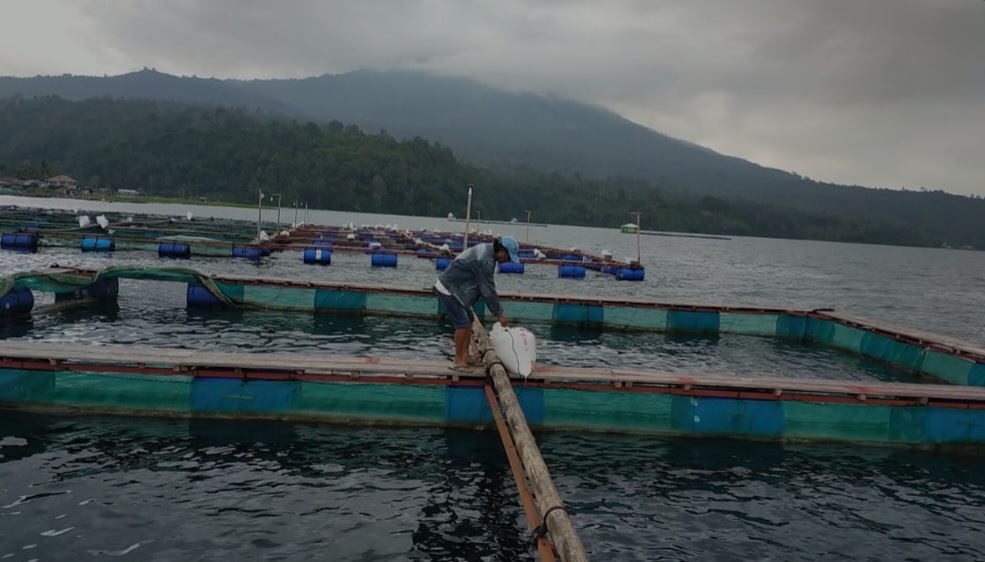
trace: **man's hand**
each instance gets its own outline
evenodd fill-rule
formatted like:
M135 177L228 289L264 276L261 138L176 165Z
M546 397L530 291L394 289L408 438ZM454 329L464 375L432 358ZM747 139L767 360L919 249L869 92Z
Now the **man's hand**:
M505 315L500 314L498 318L498 322L505 328L508 327L508 320L505 316Z

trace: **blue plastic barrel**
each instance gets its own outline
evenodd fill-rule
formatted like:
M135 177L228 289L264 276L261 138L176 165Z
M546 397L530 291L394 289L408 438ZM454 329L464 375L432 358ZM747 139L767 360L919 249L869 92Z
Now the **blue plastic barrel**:
M437 256L437 251L429 248L420 248L417 252L417 258L429 258Z
M620 268L615 271L615 277L617 280L636 281L642 281L644 278L644 274L645 270L641 268Z
M23 314L29 313L33 307L34 303L33 292L27 288L23 290L13 290L0 297L0 317L11 317Z
M331 264L332 255L332 251L329 249L318 247L316 248L306 248L303 252L303 263L316 264L324 264L326 265Z
M261 255L260 247L256 246L234 246L232 248L232 256L245 258L253 260L259 260Z
M558 269L558 277L565 278L584 278L586 273L586 268L581 265L573 265L561 264Z
M268 246L260 246L259 249L260 256L270 256L271 254L271 248Z
M162 241L159 245L159 257L178 258L190 259L191 253L191 248L189 244L185 243L166 241Z
M397 254L393 253L373 253L371 256L371 265L375 267L397 267Z
M535 259L536 257L535 253L531 250L522 249L518 251L518 257L522 259L524 258L529 259Z
M312 246L323 249L330 249L334 248L334 244L331 240L321 239L317 239L312 241Z
M436 268L438 271L442 271L446 269L454 260L453 258L445 257L440 257L435 260Z
M112 238L88 236L83 236L81 243L81 251L111 251L115 250L115 242Z
M511 273L520 274L524 273L525 267L523 262L515 263L510 261L499 264L499 273Z
M115 278L109 279L101 279L80 290L86 296L93 298L99 298L114 297L118 295L119 291L119 279Z
M55 302L61 302L75 300L79 299L94 298L102 299L107 298L115 298L119 292L119 281L116 277L109 279L100 279L89 285L71 292L55 294Z
M220 306L223 302L214 295L204 286L199 284L190 283L187 285L186 296L187 306Z
M36 252L38 247L39 237L38 233L3 233L0 237L0 248L7 249L26 250Z
M583 260L583 256L576 254L565 254L562 259L565 261L569 261L580 262Z

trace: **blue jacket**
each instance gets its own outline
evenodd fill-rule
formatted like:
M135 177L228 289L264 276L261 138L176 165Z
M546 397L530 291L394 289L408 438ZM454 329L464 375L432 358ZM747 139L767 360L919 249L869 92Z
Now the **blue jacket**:
M469 307L481 298L486 304L488 311L495 316L501 315L503 311L499 301L494 279L494 274L496 267L495 257L492 243L484 243L472 247L460 253L438 278L450 293L462 302L464 306Z

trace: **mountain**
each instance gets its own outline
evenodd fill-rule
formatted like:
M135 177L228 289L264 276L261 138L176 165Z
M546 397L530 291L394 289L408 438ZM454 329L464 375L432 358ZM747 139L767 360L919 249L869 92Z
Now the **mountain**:
M223 80L168 76L150 69L121 76L101 78L74 76L22 78L0 78L0 98L12 95L58 95L71 100L97 96L150 99L236 106L302 120L333 121L355 125L372 134L383 129L396 139L421 137L452 148L456 156L478 165L493 168L524 166L543 171L576 174L589 178L626 177L644 181L627 183L627 190L638 184L728 200L744 200L888 223L907 228L923 228L940 233L946 241L985 247L984 200L941 192L907 192L823 183L726 155L648 129L607 110L554 96L505 92L478 82L417 72L386 72L362 71L301 79L255 80Z
M18 95L29 98L43 96L56 96L75 101L97 97L105 97L127 99L153 99L195 104L222 105L260 110L292 117L303 117L302 112L279 100L265 97L246 90L228 81L211 78L177 77L149 69L117 76L103 77L77 76L65 74L58 76L40 76L28 78L0 76L0 98Z
M736 195L737 185L754 179L755 184L789 182L793 184L804 182L798 176L777 170L772 170L655 132L607 110L553 96L505 92L471 80L430 75L425 73L361 71L296 80L259 80L238 82L247 90L284 101L314 118L352 123L371 133L383 129L397 138L420 136L452 147L459 157L488 166L528 166L547 171L582 174L590 177L627 176L644 178L655 184L674 189Z

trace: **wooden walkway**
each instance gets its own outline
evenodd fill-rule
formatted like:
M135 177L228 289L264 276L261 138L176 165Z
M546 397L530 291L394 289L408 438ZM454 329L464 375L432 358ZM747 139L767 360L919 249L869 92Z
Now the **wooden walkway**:
M404 384L481 385L486 373L479 368L466 372L452 371L448 361L350 356L329 354L286 352L245 353L163 348L129 345L102 346L12 341L0 341L0 369L19 369L39 371L70 371L238 378L246 380L300 380L330 382L371 382ZM675 373L641 369L538 366L527 380L514 376L513 384L537 387L739 398L765 400L790 400L889 405L935 405L956 408L985 409L985 388L951 385L877 382Z

